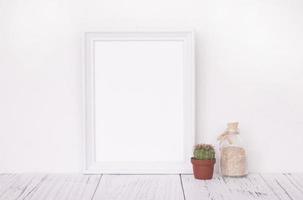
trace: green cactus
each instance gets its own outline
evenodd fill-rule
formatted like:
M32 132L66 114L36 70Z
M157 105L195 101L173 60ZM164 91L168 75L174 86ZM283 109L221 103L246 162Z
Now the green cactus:
M200 160L214 160L215 158L215 151L213 146L212 145L204 144L197 144L199 145L195 145L194 150L194 158Z

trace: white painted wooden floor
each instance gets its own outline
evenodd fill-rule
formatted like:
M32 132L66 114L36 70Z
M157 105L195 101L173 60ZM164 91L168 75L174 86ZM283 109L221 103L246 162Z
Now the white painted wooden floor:
M192 175L91 175L69 174L0 174L0 199L3 200L98 200L195 200L251 200L255 199L272 200L303 200L303 174L251 174L245 178L223 178L217 175L213 180L205 181L195 180Z

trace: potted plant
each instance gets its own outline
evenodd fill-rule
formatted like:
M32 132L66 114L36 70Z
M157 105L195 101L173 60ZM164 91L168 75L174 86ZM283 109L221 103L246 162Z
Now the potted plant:
M197 144L196 146L195 144L193 155L194 153L194 157L191 158L191 161L193 165L194 176L196 179L200 179L204 180L208 179L212 179L213 175L214 167L216 161L215 156L215 151L213 146L208 144Z

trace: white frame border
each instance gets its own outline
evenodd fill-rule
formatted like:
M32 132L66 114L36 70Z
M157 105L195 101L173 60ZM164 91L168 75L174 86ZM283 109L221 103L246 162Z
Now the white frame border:
M85 67L84 84L84 111L85 115L84 124L84 159L83 172L86 174L98 174L102 173L109 174L138 174L142 173L155 174L167 174L190 173L192 172L190 160L192 153L192 148L194 144L196 127L195 126L195 95L196 91L195 82L195 55L194 32L191 30L165 31L119 31L97 32L86 32L84 40L84 63ZM94 82L94 68L93 64L94 56L93 52L94 40L129 40L134 41L138 40L173 41L177 40L184 42L184 59L183 74L184 80L183 84L184 98L183 96L184 104L184 162L178 163L173 162L149 163L97 163L95 157L95 143L94 104L94 93L95 89ZM126 170L121 170L122 167Z

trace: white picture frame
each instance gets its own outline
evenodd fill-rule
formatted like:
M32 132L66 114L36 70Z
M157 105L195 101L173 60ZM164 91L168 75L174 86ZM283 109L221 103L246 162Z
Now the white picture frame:
M136 174L140 173L159 174L163 173L167 174L186 173L192 172L190 160L194 143L195 133L195 68L194 33L190 30L179 30L177 31L145 31L89 32L85 33L85 47L84 49L85 63L84 94L85 92L84 105L85 109L84 164L84 173L91 174L99 173L108 174ZM117 160L113 161L98 159L102 153L96 153L96 149L100 149L97 145L103 141L100 135L101 140L98 144L99 138L100 128L96 134L96 126L97 128L101 117L105 118L103 111L96 111L96 108L103 107L97 103L102 104L102 99L104 84L99 82L98 75L102 78L104 70L102 72L98 69L108 65L103 63L109 56L107 55L101 59L97 58L109 52L114 52L111 46L105 48L111 48L111 51L104 51L105 46L111 44L112 41L115 46L123 45L127 42L128 47L132 48L132 42L135 44L149 45L149 42L159 42L161 49L166 48L166 43L168 49L171 48L171 51L163 51L160 56L168 52L179 52L182 47L182 58L177 58L178 62L174 60L168 60L168 63L176 62L176 66L181 66L182 69L177 72L182 73L181 84L178 86L183 95L177 100L182 103L182 116L176 119L182 119L182 138L182 144L180 147L182 154L174 160L167 161L163 160L159 161L151 161L147 160L141 161L121 161ZM172 73L167 73L167 80L170 80L170 74L178 74L172 71ZM152 43L152 48L156 48L157 43ZM173 88L172 91L179 91L178 88ZM175 138L170 135L171 141ZM174 53L168 54L174 57ZM180 80L173 77L172 80ZM106 98L112 94L107 95L105 91ZM149 49L149 47L144 47L144 49ZM176 51L173 49L176 45ZM158 141L162 141L160 137ZM152 145L157 147L157 144ZM105 69L109 71L112 69Z

